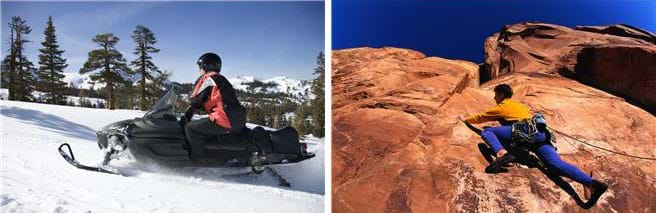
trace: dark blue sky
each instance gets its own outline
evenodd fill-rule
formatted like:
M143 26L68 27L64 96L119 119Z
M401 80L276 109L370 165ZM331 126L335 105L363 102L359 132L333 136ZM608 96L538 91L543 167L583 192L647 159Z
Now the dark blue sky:
M529 21L539 21L573 27L580 25L594 25L627 24L656 33L656 0L647 1L498 1L358 1L332 0L332 49L339 49L366 46L371 47L393 46L418 50L430 56L438 56L453 59L463 59L479 63L483 61L484 53L483 47L484 39L499 31L503 25Z
M44 38L44 31L48 15L52 15L59 43L70 66L64 72L77 72L85 61L90 50L97 48L91 39L97 34L111 32L120 39L117 47L128 61L134 60L134 42L130 36L138 23L149 27L154 33L159 42L155 45L162 51L153 55L154 63L164 70L172 71L174 80L182 82L191 82L198 76L198 69L195 62L200 55L208 51L217 52L223 59L224 65L222 73L229 77L248 75L260 78L269 78L275 76L286 76L298 79L311 79L316 65L316 58L320 51L324 51L324 2L155 2L136 2L132 1L110 2L33 2L1 1L2 39L2 57L7 54L8 24L12 16L21 16L33 30L27 37L34 42L27 44L25 53L32 62L36 64L38 51Z

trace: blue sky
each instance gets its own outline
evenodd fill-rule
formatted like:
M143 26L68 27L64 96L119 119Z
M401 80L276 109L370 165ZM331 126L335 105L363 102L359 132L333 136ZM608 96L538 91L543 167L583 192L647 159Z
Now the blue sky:
M316 65L316 57L324 48L324 2L9 2L1 1L2 19L2 57L4 58L8 50L8 23L12 16L21 16L33 30L27 37L34 42L27 44L26 56L36 65L38 52L44 37L43 33L46 25L48 15L52 15L59 43L69 64L65 72L77 72L87 58L88 51L97 48L91 40L97 34L111 32L121 39L116 46L129 62L137 57L133 54L134 42L130 36L138 23L144 25L154 32L158 42L155 46L162 50L153 56L155 64L161 69L172 71L174 80L182 82L191 82L198 76L196 61L201 54L212 51L218 53L223 59L223 74L229 77L248 75L263 79L275 76L286 76L298 79L311 79L313 70Z
M367 46L372 47L394 46L418 50L430 56L438 56L454 59L463 59L479 63L483 62L484 52L483 47L484 39L499 31L503 25L529 21L539 21L573 27L580 25L592 25L629 24L656 33L656 0L646 1L524 1L496 0L428 1L411 0L397 1L356 1L332 0L332 49L338 49Z

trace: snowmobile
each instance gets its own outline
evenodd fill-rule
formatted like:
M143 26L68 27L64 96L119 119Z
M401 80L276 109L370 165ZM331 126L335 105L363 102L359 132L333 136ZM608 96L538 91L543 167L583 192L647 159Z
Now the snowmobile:
M307 143L299 142L299 133L292 127L286 127L278 130L266 129L260 126L252 127L246 126L241 133L231 133L210 135L204 140L191 140L185 135L183 117L178 118L176 110L181 104L177 99L185 97L178 94L177 88L173 85L142 118L137 118L120 121L107 125L96 132L98 145L104 156L101 165L97 167L83 165L76 161L70 146L65 143L59 147L59 151L63 158L75 167L82 169L114 174L119 174L116 170L108 166L110 161L123 155L127 152L139 162L152 162L162 165L173 167L251 167L252 172L259 174L267 170L274 171L266 167L268 165L296 163L314 157L314 153L307 152ZM254 153L258 156L259 160L253 161Z

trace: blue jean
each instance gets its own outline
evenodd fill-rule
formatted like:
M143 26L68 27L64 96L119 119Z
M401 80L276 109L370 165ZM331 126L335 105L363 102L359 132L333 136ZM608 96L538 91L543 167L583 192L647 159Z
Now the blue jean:
M592 185L592 178L576 167L562 160L552 145L548 144L544 144L532 151L536 152L539 158L551 169L553 169L563 176L567 177L575 181L585 185ZM481 135L484 141L493 149L495 153L504 148L502 144L510 144L512 137L512 128L509 124L505 126L502 126L487 128L482 131ZM536 141L540 142L546 140L546 136L544 132L536 135Z

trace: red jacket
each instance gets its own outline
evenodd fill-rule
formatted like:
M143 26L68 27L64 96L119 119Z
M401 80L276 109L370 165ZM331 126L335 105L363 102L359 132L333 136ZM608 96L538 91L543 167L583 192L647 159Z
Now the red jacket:
M208 72L203 75L198 81L195 86L194 90L191 96L192 102L192 106L194 105L198 106L202 105L204 109L209 115L209 119L219 126L230 129L232 128L231 123L226 112L224 108L225 107L222 93L216 79L218 77L226 79L217 72ZM234 97L234 91L233 94Z

